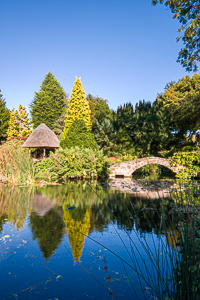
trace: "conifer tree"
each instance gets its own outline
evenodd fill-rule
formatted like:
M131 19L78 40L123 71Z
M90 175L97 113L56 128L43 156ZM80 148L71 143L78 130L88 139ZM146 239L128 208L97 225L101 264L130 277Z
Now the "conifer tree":
M10 119L8 124L7 137L9 138L14 137L19 135L19 128L18 115L18 111L14 109L13 109L10 114Z
M8 122L10 117L10 113L8 109L6 107L6 103L4 98L3 100L3 95L1 93L1 89L0 92L0 139L5 136L8 128Z
M10 119L8 125L8 129L7 134L8 138L15 137L15 136L22 137L28 136L30 135L32 131L31 126L32 128L32 120L29 120L28 115L28 114L26 111L26 107L24 107L21 105L19 105L18 110L13 109L10 114Z
M60 84L50 71L45 77L40 88L40 91L35 93L35 96L30 106L31 108L31 113L33 121L34 127L35 128L41 124L41 123L45 123L49 128L53 130L54 124L56 121L64 111L67 104L67 96Z
M91 131L91 122L90 115L91 113L88 101L86 100L85 95L80 78L76 78L74 86L72 92L69 105L65 119L65 126L63 136L62 138L64 139L69 129L73 122L77 119L83 119L85 122L86 126L89 131Z
M26 107L24 107L21 105L19 105L18 109L18 113L19 129L19 136L23 137L25 136L29 136L32 131L32 120L29 120L28 115L28 113L26 111Z
M58 119L54 124L54 127L53 131L59 138L62 134L64 129L65 123L65 117L66 113L62 113L60 117Z
M96 149L97 148L97 144L95 140L94 135L93 133L88 131L84 120L82 119L76 119L72 124L65 137L61 142L61 147L64 148L69 148L77 146L79 147Z

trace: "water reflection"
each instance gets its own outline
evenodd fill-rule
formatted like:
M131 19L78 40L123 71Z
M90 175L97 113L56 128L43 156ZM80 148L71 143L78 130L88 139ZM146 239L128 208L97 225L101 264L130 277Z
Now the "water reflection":
M48 260L57 248L61 242L64 235L64 233L65 225L63 220L56 211L57 210L52 209L51 210L47 212L44 216L38 216L35 212L31 212L30 217L30 221L29 225L31 228L32 233L33 237L33 240L37 240L39 247L42 252L45 259Z
M126 230L131 231L135 228L141 233L148 233L153 232L159 234L164 230L171 230L171 225L173 222L173 217L166 221L164 227L161 216L171 209L172 200L169 193L169 184L164 183L162 184L155 183L147 187L143 183L132 180L117 179L108 184L111 186L101 186L96 183L91 184L71 182L65 185L40 188L36 187L32 188L21 188L1 186L0 213L0 231L7 219L17 229L22 228L27 215L29 215L29 226L31 229L33 239L37 241L39 247L45 259L48 260L55 252L64 237L67 233L74 261L80 261L84 245L86 236L94 231L99 232L103 232L110 223L117 224L119 228ZM75 210L67 210L68 206L76 206Z
M125 178L127 179L121 178L113 178L109 185L112 189L117 190L124 193L134 194L136 197L150 199L158 199L170 197L170 190L174 184L174 182L172 181L152 181L152 183L148 185L144 184L147 181L138 181L131 178Z
M71 248L74 260L75 261L80 261L81 256L84 245L84 241L89 232L90 226L91 209L89 208L85 210L78 210L70 211L72 210L67 210L65 206L64 207L64 219L66 226L66 231L68 235L69 241Z
M54 206L56 202L54 199L50 201L49 197L47 196L45 196L39 193L36 193L31 200L31 208L36 214L37 215L41 217L47 214Z
M29 206L30 200L35 191L36 190L32 187L26 188L20 188L13 186L8 186L0 185L0 217L1 219L4 215L7 220L12 223L16 229L20 229L23 228L27 213L29 212Z

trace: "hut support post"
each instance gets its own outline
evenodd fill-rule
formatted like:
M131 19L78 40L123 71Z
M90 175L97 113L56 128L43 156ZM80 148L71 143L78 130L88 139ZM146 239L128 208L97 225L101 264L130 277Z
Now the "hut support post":
M44 158L45 156L45 148L44 150Z
M29 158L30 156L30 152L31 152L29 147Z

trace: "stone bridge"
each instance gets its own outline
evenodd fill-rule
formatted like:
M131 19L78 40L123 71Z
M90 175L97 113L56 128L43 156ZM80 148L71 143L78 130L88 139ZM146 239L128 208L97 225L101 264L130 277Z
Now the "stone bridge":
M129 177L138 169L146 165L153 164L158 164L163 166L169 169L175 173L177 173L177 170L172 166L171 165L171 161L172 160L163 158L157 157L148 157L144 158L141 158L130 161L126 161L119 163L114 164L108 169L113 172L111 173L113 174L109 174L110 177L120 176Z

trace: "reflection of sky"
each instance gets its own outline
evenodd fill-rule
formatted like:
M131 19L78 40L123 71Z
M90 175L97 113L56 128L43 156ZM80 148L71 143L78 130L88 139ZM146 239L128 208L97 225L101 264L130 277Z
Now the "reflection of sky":
M70 299L87 299L92 296L96 299L104 299L103 295L107 295L98 283L81 268L78 264L74 264L73 257L70 256L66 248L70 250L70 244L66 235L61 244L48 262L43 259L36 242L31 241L30 229L26 221L24 229L17 231L7 224L4 225L2 236L11 235L12 242L6 241L5 245L1 243L1 252L7 252L7 255L1 259L1 268L0 285L4 287L1 297L4 298L10 296L9 292L18 293L20 299L46 299L53 298L66 299L67 296ZM122 257L127 261L131 262L127 255L127 251L122 244L115 230L116 229L127 246L130 251L129 239L123 230L121 230L115 225L110 224L103 233L94 232L88 236L105 246L103 247L85 237L85 243L81 259L82 266L88 270L92 267L91 273L102 283L107 287L110 286L104 280L107 275L106 271L99 266L108 266L108 274L113 280L116 279L116 284L113 283L113 288L115 295L122 294L124 299L132 299L132 289L127 280L127 275L119 259L109 252L106 248L112 249L113 252ZM134 281L135 286L139 291L139 284L138 279L135 273L131 268L127 267L127 271L129 275ZM139 251L144 258L145 252L137 241L137 237L134 231L130 233L131 237L137 245ZM152 247L152 234L145 235L147 243ZM21 293L19 292L35 284L35 289ZM48 270L51 270L58 275L62 275L56 281L54 275ZM93 265L99 250L101 250L99 257ZM40 262L41 260L49 269L45 268ZM156 245L158 236L154 235ZM145 272L145 268L141 265L142 272ZM105 265L102 257L105 256Z

